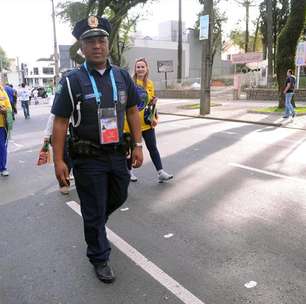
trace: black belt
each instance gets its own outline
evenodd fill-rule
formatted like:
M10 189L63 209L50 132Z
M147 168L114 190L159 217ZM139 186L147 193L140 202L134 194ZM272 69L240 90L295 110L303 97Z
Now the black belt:
M83 140L71 140L70 143L69 152L73 159L76 156L97 157L115 153L125 154L126 152L126 148L124 145L120 144L116 144L100 145L91 141Z

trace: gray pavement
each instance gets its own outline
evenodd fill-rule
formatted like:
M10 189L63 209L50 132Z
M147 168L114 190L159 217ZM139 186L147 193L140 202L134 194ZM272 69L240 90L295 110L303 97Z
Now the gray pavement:
M263 304L304 304L306 300L306 270L305 249L306 245L305 178L306 171L305 166L306 138L304 130L272 127L246 123L165 115L161 115L157 133L158 144L165 169L176 176L170 183L158 184L156 175L146 149L144 166L134 172L140 180L130 185L128 202L122 207L130 209L123 211L119 210L112 216L108 227L205 304L234 304L238 303ZM81 218L66 205L67 201L79 201L74 186L67 198L58 193L52 165L40 167L35 166L49 109L47 105L31 106L32 118L26 121L18 115L10 146L9 167L11 174L9 178L0 178L0 304L81 303L91 304L110 303L117 304L168 303L172 304L195 303L181 300L129 258L113 245L112 260L118 278L114 285L104 285L97 280L86 258ZM253 288L247 288L252 281L257 283Z
M274 113L268 114L256 113L253 111L259 108L276 106L279 102L274 101L232 100L231 91L227 89L225 92L221 90L212 92L212 102L211 113L203 117L206 119L213 119L243 122L247 122L266 125L282 127L303 129L306 130L306 115L297 115L293 121L289 119L282 119L282 113ZM199 99L160 99L158 107L160 112L166 114L184 115L188 116L199 117L199 109L184 109L184 106L194 104L199 104ZM305 104L297 102L297 106L305 106Z

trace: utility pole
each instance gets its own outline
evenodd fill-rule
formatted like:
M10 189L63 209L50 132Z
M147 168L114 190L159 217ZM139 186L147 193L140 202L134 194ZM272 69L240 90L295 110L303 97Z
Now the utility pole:
M204 15L209 15L208 34L208 39L204 39L202 43L202 47L201 70L201 80L200 101L200 115L210 114L210 96L211 75L212 63L213 65L212 58L212 45L213 23L213 0L206 0L204 3Z
M177 79L178 83L181 83L182 77L182 0L179 0L179 9L178 28L178 58L177 75Z
M245 7L246 9L246 23L245 40L245 53L249 52L248 51L249 41L249 10L251 6L253 6L255 5L252 5L252 1L248 0L240 1L236 0L237 3Z
M53 27L54 45L54 57L55 69L54 86L56 86L59 80L59 58L57 46L56 30L55 19L55 15L54 0L51 0L52 4L52 15Z
M267 21L267 37L268 57L268 86L269 88L272 87L273 79L273 45L272 47L273 42L273 38L272 27L273 19L272 4L272 0L266 0Z
M245 1L246 13L246 25L245 42L245 53L249 52L248 51L249 39L249 12L250 2L247 0Z

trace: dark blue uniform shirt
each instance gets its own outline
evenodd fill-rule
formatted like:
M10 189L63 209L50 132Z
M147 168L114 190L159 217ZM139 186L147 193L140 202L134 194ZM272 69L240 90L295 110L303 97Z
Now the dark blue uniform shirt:
M113 93L109 70L113 69L118 95L118 100L116 105L118 126L120 138L122 138L124 121L125 114L128 108L137 105L140 101L135 85L128 72L115 66L108 64L103 76L96 70L92 69L88 66L89 71L93 76L96 82L98 90L101 96L101 102L100 107L105 108L114 107ZM76 104L78 97L82 100L81 105L81 123L80 127L76 128L78 135L81 139L91 140L98 143L99 139L97 108L97 104L92 86L86 70L83 65L78 69L74 70L67 75L68 76L75 103ZM70 118L73 110L72 103L69 94L66 77L63 77L60 82L57 88L53 104L51 111L54 115L65 118ZM77 118L76 111L74 111L75 119Z

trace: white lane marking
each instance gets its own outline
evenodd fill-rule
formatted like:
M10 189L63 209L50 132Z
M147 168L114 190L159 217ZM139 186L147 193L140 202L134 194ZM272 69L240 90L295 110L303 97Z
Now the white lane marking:
M21 160L19 160L19 163L25 163L25 161Z
M111 242L123 253L150 275L157 281L171 292L185 304L206 304L196 297L186 289L180 284L168 275L165 272L150 261L138 251L134 248L112 231L108 228L106 228L108 237ZM65 203L78 214L81 216L80 205L74 201L70 201Z
M235 163L229 163L229 165L235 167L240 168L251 171L267 175L275 177L287 179L299 182L301 182L305 183L306 181L305 179L298 178L294 177L287 176L285 175L272 172L255 168Z
M166 234L165 233L164 238L170 238L174 236L174 234L172 233L168 233L170 234Z
M120 211L125 212L123 211L128 211L129 210L128 206L127 208L121 208Z
M239 134L237 132L227 131L223 131L220 133L229 134L227 135L232 135Z
M12 143L18 148L24 147L24 145L15 143L15 142Z
M257 286L257 282L253 281L250 281L245 284L244 285L245 287L249 289L252 288L253 288Z

